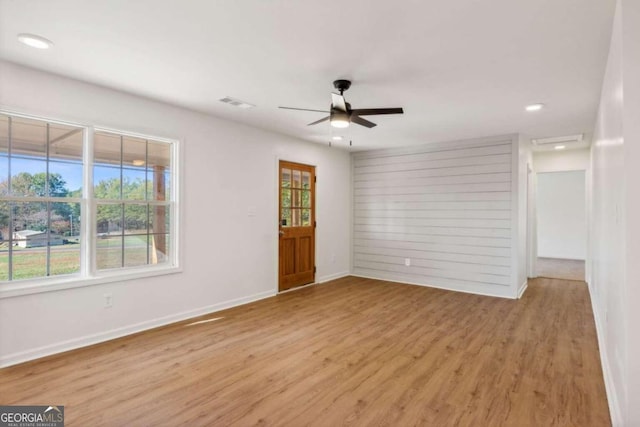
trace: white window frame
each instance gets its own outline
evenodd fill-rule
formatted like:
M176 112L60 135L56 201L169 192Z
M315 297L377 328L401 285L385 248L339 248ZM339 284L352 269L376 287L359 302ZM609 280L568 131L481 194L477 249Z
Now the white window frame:
M80 273L0 282L0 299L32 294L103 284L178 273L182 272L180 253L180 222L181 206L180 202L181 184L180 176L181 160L181 143L179 139L173 139L101 126L95 126L25 114L0 109L0 114L18 118L31 119L45 122L78 127L83 129L83 191L80 203L84 218L81 228L81 246ZM160 266L148 265L136 267L124 267L98 271L96 261L97 221L96 213L98 200L93 197L93 137L96 132L105 132L125 136L146 139L170 144L171 158L170 174L171 178L170 223L169 235L171 239L168 257L170 262Z

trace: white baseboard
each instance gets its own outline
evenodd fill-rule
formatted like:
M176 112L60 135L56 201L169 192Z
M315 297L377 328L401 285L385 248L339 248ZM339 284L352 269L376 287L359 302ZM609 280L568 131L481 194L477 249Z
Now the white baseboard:
M341 272L333 274L320 277L316 280L316 283L321 284L330 281L345 277L350 275L351 274L347 271L345 272Z
M610 412L612 427L623 427L623 420L617 392L615 386L605 345L606 341L604 334L604 326L601 321L590 287L589 290L596 328L597 338L607 397Z
M526 281L522 284L520 286L518 293L518 299L522 298L522 297L524 293L528 287L528 280L524 280Z
M276 295L275 291L267 291L199 308L142 322L132 325L94 334L89 335L37 348L15 353L0 357L0 368L11 366L47 356L96 344L173 323L208 314L218 311L242 305Z
M455 292L459 292L477 295L502 298L509 299L517 299L512 296L504 294L493 293L487 292L481 292L462 289L457 289L452 287L440 286L409 281L394 279L387 278L383 277L377 277L354 273L350 273L351 276L357 277L377 280L390 282L404 284L414 285L433 288L451 291ZM505 289L509 289L506 286Z

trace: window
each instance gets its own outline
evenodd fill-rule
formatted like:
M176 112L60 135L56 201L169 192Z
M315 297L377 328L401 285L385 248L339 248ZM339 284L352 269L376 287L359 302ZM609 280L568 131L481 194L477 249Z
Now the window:
M96 261L98 270L167 263L170 241L170 220L171 216L170 177L171 149L168 143L97 131L94 135L94 165L93 174L94 186L93 190L96 201Z
M92 129L84 127L4 114L0 114L0 282L47 278L71 275L82 278L96 277L105 272L148 270L175 266L174 231L175 193L173 188L175 142Z

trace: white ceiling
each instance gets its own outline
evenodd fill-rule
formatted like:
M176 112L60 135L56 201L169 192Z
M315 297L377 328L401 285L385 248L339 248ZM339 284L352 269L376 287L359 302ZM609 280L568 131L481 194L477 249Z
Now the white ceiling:
M352 125L346 133L357 149L397 146L519 132L536 138L590 132L594 125L608 47L615 0L348 0L297 1L293 0L135 0L85 1L0 0L0 58L167 102L312 141L327 143L333 131L328 123L310 127L305 125L324 116L320 113L279 110L278 105L327 110L335 78L353 79L352 88L344 94L353 108L404 107L404 116L368 116L380 126L370 129ZM29 48L17 42L17 33L35 33L54 41L55 47L46 51ZM228 95L258 106L245 111L217 101ZM525 104L544 102L548 107L538 113L525 113Z

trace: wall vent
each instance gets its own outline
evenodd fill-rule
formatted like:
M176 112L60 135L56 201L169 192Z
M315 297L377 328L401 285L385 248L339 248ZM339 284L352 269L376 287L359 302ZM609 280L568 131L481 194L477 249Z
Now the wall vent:
M227 96L227 97L222 98L218 101L234 106L234 107L243 108L245 109L255 107L255 105Z
M572 143L579 143L583 141L583 134L578 134L574 135L571 135L555 137L532 139L532 144L539 146L544 146L557 144Z

